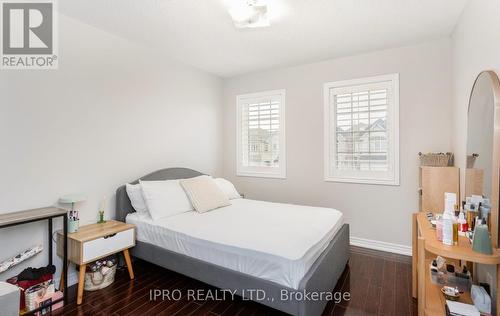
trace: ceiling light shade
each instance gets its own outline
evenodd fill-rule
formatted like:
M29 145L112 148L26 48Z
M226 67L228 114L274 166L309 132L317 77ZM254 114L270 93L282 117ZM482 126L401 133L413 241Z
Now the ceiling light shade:
M267 4L260 0L242 0L238 1L233 1L228 9L228 11L233 20L234 24L237 28L250 28L265 27L270 25L269 21L268 16Z

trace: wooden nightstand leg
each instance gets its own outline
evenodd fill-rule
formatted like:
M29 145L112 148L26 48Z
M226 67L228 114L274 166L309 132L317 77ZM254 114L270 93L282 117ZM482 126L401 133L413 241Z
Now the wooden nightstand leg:
M83 299L83 294L85 278L86 264L82 264L79 268L79 278L77 296L77 305L79 305L82 303Z
M130 278L130 279L134 279L134 274L132 265L130 257L129 251L130 250L126 249L122 251L125 259L129 274Z

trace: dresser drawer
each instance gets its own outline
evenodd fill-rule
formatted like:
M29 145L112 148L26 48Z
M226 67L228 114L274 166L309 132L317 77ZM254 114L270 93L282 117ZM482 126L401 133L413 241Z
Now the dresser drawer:
M86 263L97 259L117 252L124 249L135 246L134 229L128 229L120 232L96 239L84 242L82 249L82 262Z

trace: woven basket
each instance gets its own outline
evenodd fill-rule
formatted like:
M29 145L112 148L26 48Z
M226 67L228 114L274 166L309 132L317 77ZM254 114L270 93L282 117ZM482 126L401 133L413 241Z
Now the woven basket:
M52 279L45 282L40 283L32 286L25 291L25 302L26 310L29 311L36 309L38 307L39 299L49 296L55 293L55 288Z
M421 166L443 167L452 166L454 165L454 157L453 153L429 153L425 154L419 153L420 160Z
M85 278L84 289L87 291L93 291L101 289L106 287L113 283L114 281L116 270L116 264L110 267L103 266L98 271L92 272L85 272Z

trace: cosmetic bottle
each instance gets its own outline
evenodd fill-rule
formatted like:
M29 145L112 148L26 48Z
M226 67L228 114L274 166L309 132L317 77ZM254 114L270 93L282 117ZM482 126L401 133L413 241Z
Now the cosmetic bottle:
M454 233L453 228L453 220L454 218L453 213L448 211L443 214L443 218L442 239L443 244L448 245L453 245L453 237Z
M474 230L475 219L478 214L478 213L475 209L475 205L471 204L469 207L469 209L467 211L467 221L468 227L471 231L475 231Z
M478 220L474 234L472 245L472 250L478 252L489 255L493 253L492 249L491 238L485 221Z
M479 211L481 218L484 219L489 230L491 229L491 221L490 217L491 213L491 207L488 205L484 204L480 206Z
M459 227L458 221L456 217L454 217L453 220L453 243L454 245L458 245L458 241L459 231L458 227Z
M442 241L443 233L443 221L441 217L437 217L436 220L436 236L438 241Z
M458 227L459 235L461 236L465 236L465 234L468 230L468 227L467 222L465 218L465 215L463 211L461 211L459 215L458 222Z

